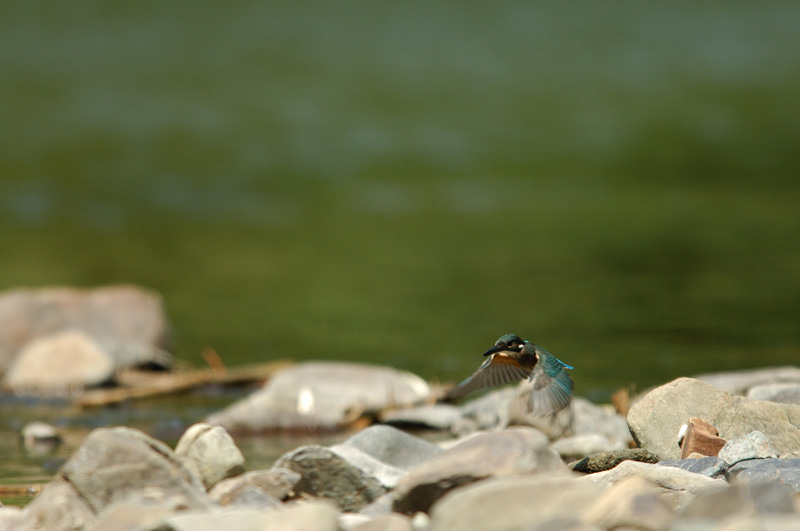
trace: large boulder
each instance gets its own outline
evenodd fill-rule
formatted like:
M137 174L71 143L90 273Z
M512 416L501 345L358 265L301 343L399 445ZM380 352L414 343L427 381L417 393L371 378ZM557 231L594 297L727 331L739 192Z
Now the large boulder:
M680 459L680 449L678 445L678 434L682 425L692 417L697 417L710 422L719 430L720 437L729 440L741 437L753 431L761 431L769 440L779 454L793 451L800 447L800 406L761 401L753 401L741 396L734 396L711 385L691 378L680 378L653 390L632 406L628 416L629 427L638 444L665 459Z
M164 499L177 500L182 507L204 509L211 504L202 483L165 444L131 428L118 427L114 428L100 428L92 431L59 472L57 479L67 482L89 506L97 514L110 504L120 502L145 490L151 493L156 489Z
M529 474L539 471L560 472L566 473L567 469L556 452L549 448L547 437L538 430L520 427L471 436L455 446L415 467L399 481L393 492L394 500L393 505L394 511L410 514L420 511L427 512L435 501L454 488L487 478Z
M114 358L116 367L154 363L161 365L169 364L170 358L165 351L169 346L169 326L160 296L153 292L134 286L119 285L90 290L83 290L70 288L20 289L0 293L0 372L5 372L18 352L33 340L68 330L79 330L90 336Z
M231 431L238 430L252 432L292 430L338 430L348 426L364 415L373 415L382 410L413 405L423 402L428 398L431 389L424 380L412 374L387 367L348 363L320 362L310 362L289 367L281 371L268 381L262 389L208 418L208 423L222 426Z

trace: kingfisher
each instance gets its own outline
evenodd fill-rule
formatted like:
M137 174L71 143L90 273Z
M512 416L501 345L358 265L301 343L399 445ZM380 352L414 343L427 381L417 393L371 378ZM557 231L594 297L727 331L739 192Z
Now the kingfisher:
M528 404L528 411L538 416L546 416L557 412L570 405L574 384L566 369L573 369L542 348L528 341L523 340L515 334L505 334L498 339L493 346L483 354L487 358L473 374L448 393L447 398L452 399L463 397L475 391L488 387L498 386L526 379L533 383Z

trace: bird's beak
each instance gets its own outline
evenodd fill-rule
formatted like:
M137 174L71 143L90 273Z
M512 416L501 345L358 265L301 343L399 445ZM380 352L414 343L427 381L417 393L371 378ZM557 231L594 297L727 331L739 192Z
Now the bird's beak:
M483 355L485 357L501 351L505 350L505 346L495 345L493 347L486 351Z

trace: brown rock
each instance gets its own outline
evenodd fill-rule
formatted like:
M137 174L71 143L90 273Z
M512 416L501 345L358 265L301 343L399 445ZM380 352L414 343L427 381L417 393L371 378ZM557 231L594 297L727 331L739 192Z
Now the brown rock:
M726 444L727 440L720 437L717 429L709 423L697 417L693 417L689 419L688 427L681 446L681 459L687 458L691 454L699 454L705 456L717 456L722 447Z

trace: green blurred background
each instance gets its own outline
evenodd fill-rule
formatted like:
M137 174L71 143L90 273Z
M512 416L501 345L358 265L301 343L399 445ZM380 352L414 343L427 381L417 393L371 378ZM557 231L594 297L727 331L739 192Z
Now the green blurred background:
M200 365L200 350L210 344L229 366L280 358L354 360L394 365L430 379L459 380L474 369L497 336L513 331L540 344L574 367L578 394L601 400L619 386L647 386L697 372L797 363L800 338L800 4L793 2L451 2L352 2L17 2L3 7L0 28L0 288L54 285L94 286L130 281L162 293L175 330L175 354L183 360Z

